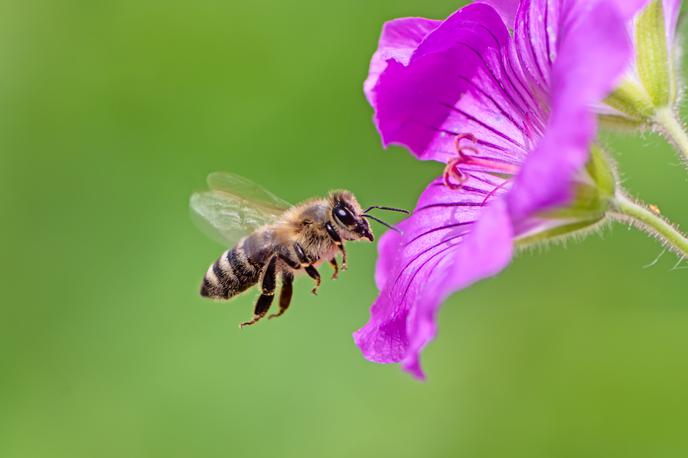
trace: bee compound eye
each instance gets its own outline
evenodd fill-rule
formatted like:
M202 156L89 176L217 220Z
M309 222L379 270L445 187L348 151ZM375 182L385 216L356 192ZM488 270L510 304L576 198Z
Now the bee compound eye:
M345 207L337 206L334 211L335 216L340 222L346 226L350 226L355 223L355 219L351 212Z

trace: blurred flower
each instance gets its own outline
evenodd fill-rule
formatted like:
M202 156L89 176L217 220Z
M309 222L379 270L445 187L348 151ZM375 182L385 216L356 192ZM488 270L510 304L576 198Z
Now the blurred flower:
M395 20L385 24L364 90L375 111L375 121L385 146L391 144L405 145L418 159L445 162L445 173L430 183L421 196L413 215L399 225L404 234L388 233L380 241L376 281L381 292L371 308L371 319L353 337L367 359L383 363L401 362L404 369L422 379L419 356L425 345L435 336L438 306L453 292L501 271L512 258L514 241L544 239L593 226L604 218L608 197L614 193L614 177L602 154L591 146L596 134L596 118L590 108L608 95L627 66L632 52L625 25L633 11L628 0L609 1L543 0L521 0L514 14L515 0L491 0L491 6L478 3L463 8L444 21L411 18ZM515 17L513 36L504 21Z

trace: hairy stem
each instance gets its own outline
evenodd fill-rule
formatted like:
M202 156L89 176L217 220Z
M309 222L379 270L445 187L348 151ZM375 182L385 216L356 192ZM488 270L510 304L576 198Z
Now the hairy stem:
M659 130L677 150L680 154L687 168L688 166L688 136L683 125L675 113L671 108L667 107L658 110L655 115L654 120L656 126Z
M688 237L683 234L666 220L660 216L658 211L654 211L620 193L618 193L612 202L611 215L617 219L628 222L656 238L672 251L683 258L688 258Z

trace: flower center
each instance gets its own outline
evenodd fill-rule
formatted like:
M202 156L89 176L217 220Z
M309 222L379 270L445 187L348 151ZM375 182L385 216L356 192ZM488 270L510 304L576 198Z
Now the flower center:
M506 181L518 173L519 167L505 162L489 158L479 157L480 153L476 145L478 144L477 138L473 134L467 133L456 135L455 142L455 148L457 152L457 156L449 160L444 170L443 179L445 186L453 190L458 190L469 177L465 167L478 167L485 170L490 173L508 177Z

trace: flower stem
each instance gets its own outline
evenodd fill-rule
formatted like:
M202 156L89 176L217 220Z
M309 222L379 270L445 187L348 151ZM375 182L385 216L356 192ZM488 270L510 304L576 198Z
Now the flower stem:
M666 220L660 216L658 210L654 211L646 207L622 194L618 193L612 201L611 214L618 219L629 222L638 228L644 231L658 239L669 249L678 255L684 258L688 258L688 237L683 234Z
M687 167L688 167L688 136L683 125L672 109L668 107L657 110L654 119L655 124L661 133L671 142L681 155Z

